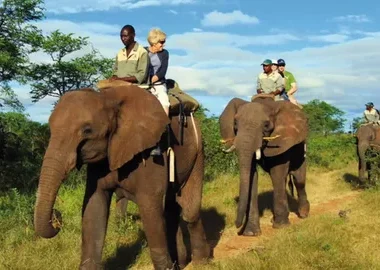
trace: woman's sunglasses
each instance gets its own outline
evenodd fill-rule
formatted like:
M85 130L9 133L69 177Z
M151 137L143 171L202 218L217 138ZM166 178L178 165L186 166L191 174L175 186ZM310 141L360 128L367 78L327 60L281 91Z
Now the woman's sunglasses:
M162 40L164 41L158 41L158 43L163 44L165 44L166 40Z

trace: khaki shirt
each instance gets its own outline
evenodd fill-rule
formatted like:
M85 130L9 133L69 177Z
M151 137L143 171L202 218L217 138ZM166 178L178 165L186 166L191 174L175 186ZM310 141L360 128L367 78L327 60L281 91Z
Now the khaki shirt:
M135 76L138 82L138 84L142 84L147 82L148 69L149 62L148 57L148 53L145 48L140 45L136 42L127 58L127 52L126 48L121 49L116 56L116 60L114 68L114 72L113 74L120 78L127 77Z
M259 74L257 81L257 90L261 89L265 93L269 93L278 90L282 91L284 87L284 81L280 74L277 72L273 72L268 75L263 72Z
M380 118L378 111L374 108L372 108L371 111L367 110L364 111L364 118L365 118L367 122L378 122Z

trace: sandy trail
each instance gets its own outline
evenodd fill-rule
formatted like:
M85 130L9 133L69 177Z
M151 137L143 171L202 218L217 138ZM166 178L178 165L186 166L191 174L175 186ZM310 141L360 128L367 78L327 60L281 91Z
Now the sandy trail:
M360 191L351 189L344 182L345 174L347 174L347 169L341 169L319 174L309 174L306 185L310 207L310 216L315 216L327 213L337 213L342 210L360 194ZM268 210L266 210L260 220L262 235L258 237L246 237L237 235L238 229L231 227L221 232L221 236L213 252L215 261L232 257L242 254L259 247L262 245L262 241L271 237L277 233L279 229L273 229L270 221L272 217L272 213ZM303 221L303 219L299 219L296 214L291 212L289 218L292 225ZM152 266L133 268L136 269L152 269ZM186 269L192 269L191 263Z

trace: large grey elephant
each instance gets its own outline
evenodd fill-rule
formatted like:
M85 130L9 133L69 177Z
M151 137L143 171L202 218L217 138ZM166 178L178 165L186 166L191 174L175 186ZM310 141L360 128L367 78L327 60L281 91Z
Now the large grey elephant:
M274 191L274 208L273 227L278 228L289 224L289 214L286 190L286 179L288 174L293 176L298 195L298 214L302 219L309 215L309 205L305 188L306 174L305 146L308 129L306 116L301 109L287 101L275 101L270 96L258 95L250 102L237 98L232 99L226 107L220 117L220 129L222 138L228 149L225 151L230 152L235 149L237 150L240 173L239 199L236 220L235 224L237 228L241 227L239 234L247 236L256 236L261 234L258 205L258 181L257 164L271 175Z
M139 87L131 85L109 88L100 92L89 89L83 89L66 93L59 101L49 119L51 135L48 147L45 154L40 176L34 218L36 233L45 238L54 237L59 231L59 226L55 226L57 212L53 208L59 188L70 171L88 163L86 188L82 212L82 242L81 269L101 269L102 251L105 237L112 193L124 193L137 204L150 251L151 258L155 269L172 269L173 261L169 255L165 228L164 203L168 188L168 163L166 151L162 156L154 157L150 156L150 151L160 139L168 124L171 124L170 137L176 157L175 168L175 182L169 184L174 193L174 202L180 206L183 220L187 222L190 235L193 262L200 262L209 257L210 251L200 218L204 165L202 138L198 124L189 118L183 132L183 144L178 143L178 135L180 130L178 116L172 117L170 122L157 98ZM178 229L179 263L184 266L186 259L185 249L180 229ZM163 150L168 148L168 140L163 136L161 140Z
M380 126L375 125L371 124L367 124L359 127L357 134L357 152L359 159L359 180L364 183L366 179L365 174L368 168L367 163L365 157L366 152L370 147L375 149L380 150Z

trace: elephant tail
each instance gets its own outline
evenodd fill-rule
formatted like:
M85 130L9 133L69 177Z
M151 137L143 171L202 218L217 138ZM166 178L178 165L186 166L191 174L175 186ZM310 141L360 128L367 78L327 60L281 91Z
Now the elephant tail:
M293 176L290 174L289 175L288 186L292 197L294 198L295 197L294 192L294 188L295 188Z

